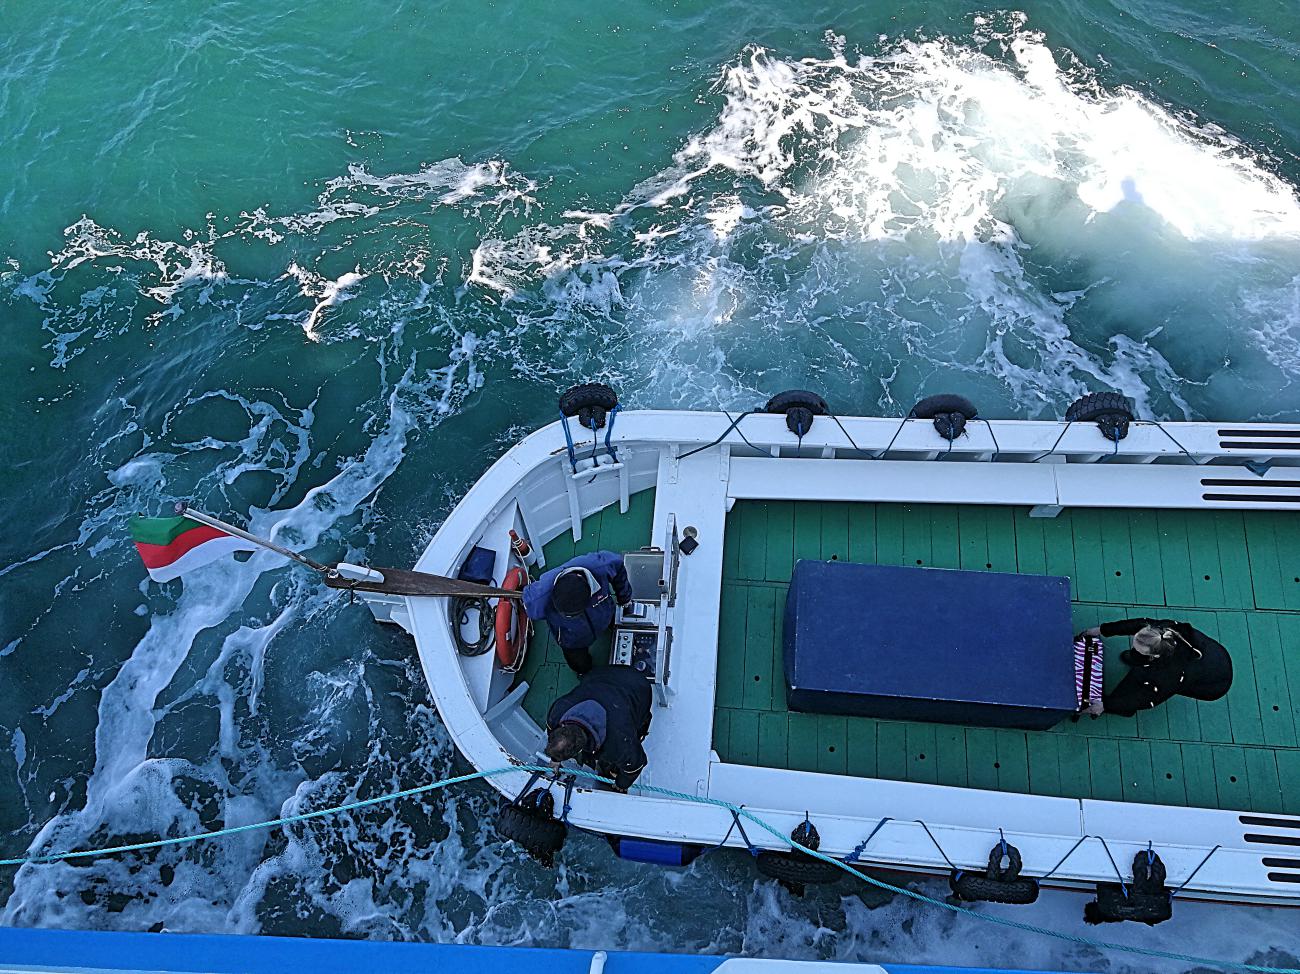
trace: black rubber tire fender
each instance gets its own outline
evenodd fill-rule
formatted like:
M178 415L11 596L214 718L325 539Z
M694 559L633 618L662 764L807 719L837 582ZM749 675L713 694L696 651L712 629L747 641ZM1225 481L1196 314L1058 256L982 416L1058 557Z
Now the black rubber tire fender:
M560 412L567 417L574 417L584 408L595 408L608 411L619 405L617 395L611 387L602 383L585 383L570 388L560 396L558 403Z
M567 825L543 813L540 809L522 806L507 801L502 803L498 813L495 825L497 833L503 838L516 842L533 858L548 868L554 864L554 855L561 850L567 837Z
M1130 420L1134 418L1129 400L1121 394L1107 391L1090 393L1074 401L1066 410L1065 416L1066 422L1091 422L1105 417L1123 415Z
M814 416L829 415L829 408L824 398L816 393L805 390L787 390L772 397L763 408L763 412L771 414L783 414L793 407L800 407L808 409Z
M909 418L932 419L941 414L952 413L959 413L969 420L977 418L978 414L977 407L966 397L955 394L942 393L925 397L914 405L909 413Z
M1152 926L1172 918L1172 899L1167 891L1155 894L1139 893L1130 889L1127 896L1118 884L1099 884L1097 888L1097 898L1085 905L1084 918L1087 923L1095 925L1103 923L1129 921L1145 923Z
M981 873L957 871L950 875L949 882L953 894L960 900L971 902L983 901L1016 905L1034 904L1039 894L1039 884L1031 878L1020 878L1009 880L991 879Z
M763 876L783 882L798 885L824 885L836 882L844 875L844 871L831 863L798 853L763 851L758 854L755 860L757 869Z

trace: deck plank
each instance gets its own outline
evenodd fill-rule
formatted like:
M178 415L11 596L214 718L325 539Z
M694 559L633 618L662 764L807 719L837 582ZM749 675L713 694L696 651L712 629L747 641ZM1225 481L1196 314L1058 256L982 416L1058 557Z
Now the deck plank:
M1282 609L1286 607L1285 592L1285 577L1275 528L1280 518L1287 516L1284 512L1259 512L1245 520L1245 530L1248 560L1250 567L1254 604L1261 609Z
M936 782L942 784L964 787L968 785L968 764L965 731L962 727L950 725L940 725L936 728L935 746Z
M1215 780L1220 807L1234 809L1248 809L1250 805L1250 792L1248 775L1244 753L1246 749L1221 745L1211 745L1210 750L1212 755Z
M1060 796L1065 794L1063 786L1059 756L1057 738L1047 734L1029 734L1027 741L1027 752L1029 771L1029 790L1036 795Z
M1247 546L1243 511L1224 510L1214 512L1214 523L1221 572L1225 606L1243 610L1254 609L1254 600L1251 570Z
M1079 598L1075 577L1074 539L1070 516L1066 511L1054 518L1042 518L1041 522L1045 549L1047 574L1054 576L1063 576L1069 578L1071 582L1070 589L1073 599Z
M928 723L907 723L906 728L907 760L907 780L932 784L937 782L936 759L936 725Z
M1064 736L1056 736L1052 739L1056 745L1062 792L1066 796L1083 798L1092 796L1089 757L1087 749L1082 739L1074 739Z
M1095 799L1119 801L1123 799L1123 789L1119 755L1120 741L1100 738L1089 738L1087 744L1089 764L1090 797Z
M1183 763L1187 801L1189 806L1211 808L1220 807L1211 746L1206 744L1182 744L1181 748L1183 755Z
M721 593L716 700L717 707L740 707L744 697L744 680L747 648L746 631L746 620L749 586L724 582Z
M846 731L848 752L846 763L847 773L861 777L877 777L877 721L869 718L850 718L847 723Z
M859 503L849 504L849 560L856 563L867 564L876 564L876 524L877 512L876 505Z
M897 505L878 505L876 521L876 563L883 565L904 565L903 526Z
M765 545L765 567L764 578L769 581L788 582L791 577L793 566L794 538L794 504L790 502L774 501L764 503L767 511Z
M760 766L781 768L787 766L788 757L789 715L783 712L765 712L759 714L759 745L758 758Z
M1165 740L1149 742L1153 786L1154 802L1165 805L1185 806L1188 800L1185 784L1182 750L1177 743Z
M987 550L986 570L1005 573L1016 572L1016 541L1013 508L999 506L985 508L985 526Z
M824 560L849 561L850 543L850 535L849 526L851 505L846 502L833 502L822 505L821 518L821 539L820 558Z
M1105 587L1105 598L1106 602L1137 603L1137 599L1134 572L1134 557L1129 515L1127 511L1115 509L1098 511Z
M978 506L963 506L959 508L958 518L960 541L960 567L965 570L976 571L986 571L992 566L989 557L987 516L985 508Z
M1129 511L1129 533L1132 549L1131 554L1133 583L1134 587L1133 602L1141 604L1164 605L1166 601L1164 574L1161 555L1157 514L1150 510Z
M746 709L767 711L773 709L775 688L772 679L773 646L776 641L773 625L777 589L770 586L752 586L747 589L745 624L745 665L742 677L741 704Z
M818 721L818 758L817 771L824 773L842 774L846 771L847 741L846 717L828 717Z
M1170 606L1190 606L1195 604L1193 591L1191 558L1188 545L1186 522L1181 511L1159 510L1156 514L1165 591L1165 603Z
M1249 786L1250 803L1247 807L1252 810L1281 812L1283 808L1282 786L1275 754L1272 749L1254 747L1243 749ZM1300 787L1300 782L1290 782L1291 787Z
M1300 749L1276 750L1275 756L1281 781L1286 783L1281 796L1282 805L1281 809L1285 814L1300 815L1300 778Z
M966 729L967 770L970 787L994 790L998 789L998 763L995 731L991 729L970 727Z
M821 560L822 524L821 505L813 503L799 503L793 505L794 513L792 541L794 562L801 560Z
M932 543L933 529L929 505L902 505L900 521L901 519L903 545L902 550L902 565L930 566L934 565Z
M994 733L997 756L998 790L1019 793L1028 792L1030 787L1029 764L1025 731L1015 730L998 730Z
M759 714L753 711L743 710L734 710L730 712L729 725L729 754L735 762L743 764L754 764L758 758L759 748Z
M740 555L741 565L741 578L753 581L762 581L766 580L767 562L768 530L769 509L767 503L757 502L736 506L744 511L741 522L741 535L744 541Z
M1291 611L1300 611L1300 517L1291 512L1270 512L1277 515L1274 530L1277 540L1281 574L1282 608Z
M1016 561L1017 571L1025 574L1048 575L1044 528L1047 518L1030 517L1027 510L1018 510L1015 515L1014 526L1016 549Z
M1121 777L1121 784L1124 800L1130 802L1153 803L1156 799L1153 775L1153 761L1149 744L1143 740L1125 740L1118 742Z
M907 755L906 724L894 721L881 721L877 727L877 766L879 776L890 780L905 781L908 765Z
M818 752L819 742L818 725L819 719L816 715L792 713L789 716L788 741L788 752L791 769L806 771L816 771L818 767Z
M1213 517L1216 512L1208 511L1185 511L1189 553L1191 561L1191 578L1193 589L1193 604L1199 607L1212 608L1226 607L1225 595L1217 534Z
M1239 670L1249 663L1254 671L1264 739L1265 743L1275 746L1294 747L1298 744L1296 718L1300 715L1294 704L1296 694L1290 683L1277 613L1256 613L1248 614L1247 621L1249 636L1250 660L1242 660L1240 651L1234 655L1234 669Z
M1298 743L1300 743L1300 615L1284 614L1279 613L1275 617L1278 625L1280 638L1283 649L1285 672L1288 683L1291 706Z
M1240 744L1265 744L1260 708L1260 701L1252 655L1248 649L1251 645L1245 613L1223 611L1216 613L1217 639L1227 647L1234 647L1238 658L1245 657L1241 665L1234 667L1232 686L1225 699L1218 703L1227 705L1233 742Z
M955 569L960 568L959 516L957 507L953 505L931 505L931 565L936 568Z
M1095 509L1081 509L1073 511L1071 516L1074 546L1075 582L1075 597L1081 601L1094 602L1107 602L1106 566L1103 554L1100 512Z

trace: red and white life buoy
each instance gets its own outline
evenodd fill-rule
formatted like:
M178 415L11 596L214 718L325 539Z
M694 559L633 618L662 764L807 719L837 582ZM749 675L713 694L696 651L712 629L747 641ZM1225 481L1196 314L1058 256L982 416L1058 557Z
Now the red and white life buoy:
M501 598L497 602L495 618L495 646L498 660L504 672L516 672L522 664L526 648L530 625L522 600ZM512 567L506 575L501 588L510 591L520 591L528 582L527 571L520 567Z

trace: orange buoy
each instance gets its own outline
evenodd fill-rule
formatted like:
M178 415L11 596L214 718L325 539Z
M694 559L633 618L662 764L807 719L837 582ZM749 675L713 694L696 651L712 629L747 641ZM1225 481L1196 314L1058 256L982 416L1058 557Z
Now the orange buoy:
M505 672L516 672L522 664L530 625L522 600L501 598L497 602L495 618L495 645L497 658ZM522 567L512 567L506 575L501 588L510 591L519 591L526 585L528 580L527 572Z

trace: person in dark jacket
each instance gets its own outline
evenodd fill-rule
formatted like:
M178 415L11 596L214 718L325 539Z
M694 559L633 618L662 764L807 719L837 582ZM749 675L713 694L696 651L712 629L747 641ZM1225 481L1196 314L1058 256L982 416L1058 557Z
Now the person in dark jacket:
M609 665L592 668L581 680L577 687L557 700L550 708L547 719L548 741L544 752L549 759L557 763L572 759L613 780L618 791L627 791L648 763L642 743L650 727L652 697L650 683L642 673L627 665Z
M1230 656L1224 646L1188 623L1171 620L1139 618L1107 623L1089 630L1087 634L1105 637L1126 635L1132 637L1131 647L1119 657L1132 668L1115 689L1103 697L1104 712L1121 716L1134 716L1138 711L1154 707L1179 694L1203 701L1219 700L1228 692L1232 681L1232 665Z
M587 673L594 666L589 648L614 620L614 602L624 606L631 600L632 592L622 556L610 551L599 551L579 556L548 572L524 588L522 598L529 618L545 620L563 651L566 662L579 676Z

